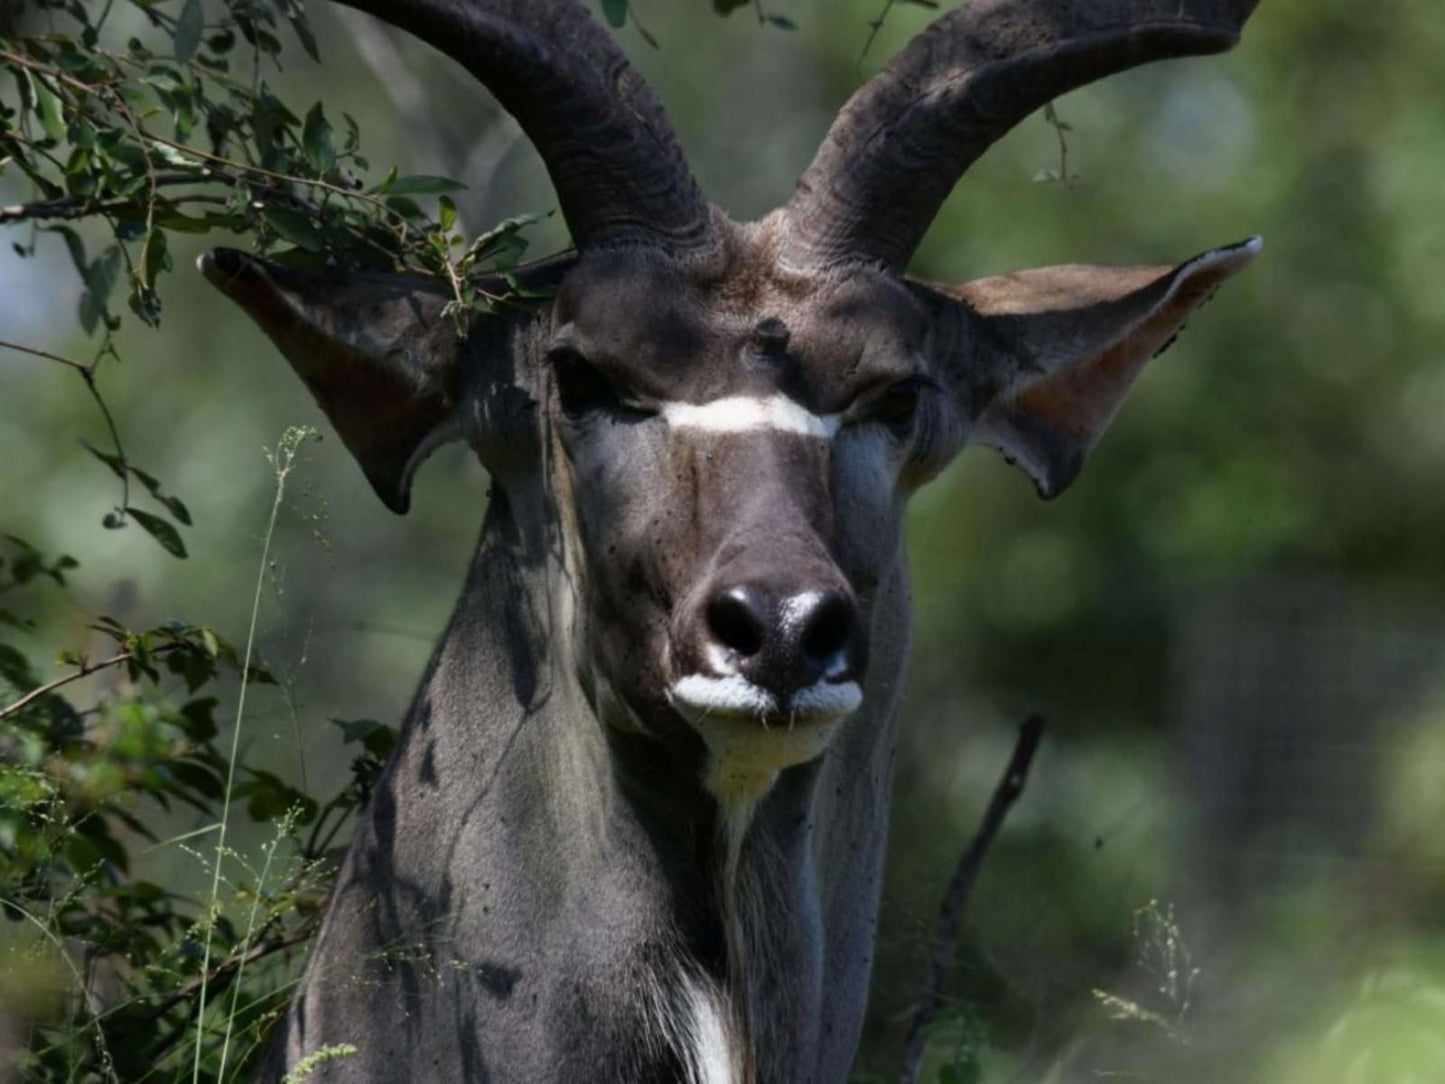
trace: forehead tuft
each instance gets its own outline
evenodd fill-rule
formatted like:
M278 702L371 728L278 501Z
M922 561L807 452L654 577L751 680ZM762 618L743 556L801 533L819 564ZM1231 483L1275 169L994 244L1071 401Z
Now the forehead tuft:
M859 268L844 274L801 273L778 266L769 248L743 239L724 264L694 265L645 248L593 251L584 255L562 285L555 310L557 330L586 356L638 391L680 401L701 402L725 396L768 394L779 389L812 407L829 409L869 374L907 373L925 345L926 315L901 279L875 269Z

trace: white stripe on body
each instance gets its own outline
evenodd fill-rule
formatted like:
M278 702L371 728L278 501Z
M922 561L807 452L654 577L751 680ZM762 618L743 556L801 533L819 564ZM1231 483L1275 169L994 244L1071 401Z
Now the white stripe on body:
M839 430L840 418L838 414L816 415L785 395L778 394L764 397L733 396L702 403L667 403L662 406L661 414L672 428L688 428L720 433L772 430L829 440Z
M713 992L691 981L688 985L687 1028L690 1041L691 1073L697 1084L740 1084L741 1053L734 1028L727 1021L727 1011Z

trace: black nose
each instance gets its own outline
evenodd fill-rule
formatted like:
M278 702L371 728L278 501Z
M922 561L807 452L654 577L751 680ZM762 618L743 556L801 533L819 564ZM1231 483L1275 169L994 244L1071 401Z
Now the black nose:
M825 679L840 681L852 679L861 666L857 604L851 595L843 590L811 591L782 595L753 584L728 586L712 595L706 607L707 632L713 648L711 661L715 668L732 669L785 702L793 693Z

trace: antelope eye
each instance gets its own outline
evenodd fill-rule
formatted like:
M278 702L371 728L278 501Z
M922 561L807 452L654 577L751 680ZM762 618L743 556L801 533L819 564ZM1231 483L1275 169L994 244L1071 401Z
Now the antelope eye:
M605 375L573 348L559 347L550 352L562 408L570 417L579 417L594 411L616 406L618 402L616 391Z
M919 406L920 394L918 382L912 379L896 382L885 390L875 401L873 411L874 417L896 431L903 432L912 426Z

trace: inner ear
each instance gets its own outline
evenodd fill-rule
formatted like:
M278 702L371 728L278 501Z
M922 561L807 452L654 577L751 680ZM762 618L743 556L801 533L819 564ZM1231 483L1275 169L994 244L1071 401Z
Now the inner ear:
M1263 246L1258 237L1210 251L1175 266L1117 267L1073 265L1032 270L980 280L947 291L957 307L947 316L984 344L958 363L960 388L974 411L972 439L997 449L1027 472L1044 498L1056 497L1071 483L1148 361L1170 345L1191 315L1229 278L1251 263Z
M391 274L307 272L274 264L233 250L219 249L203 255L199 266L208 279L248 313L277 346L307 386L385 505L399 514L409 509L411 477L422 460L441 444L460 436L456 397L460 339L453 319L443 311L450 297L440 284L421 278Z

